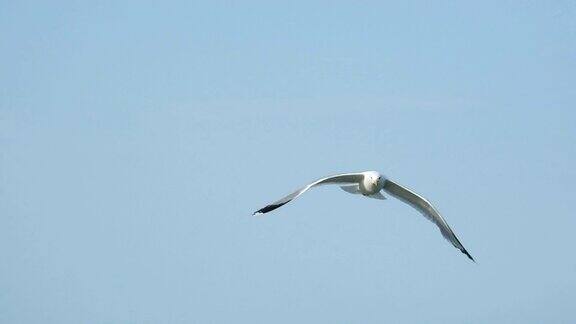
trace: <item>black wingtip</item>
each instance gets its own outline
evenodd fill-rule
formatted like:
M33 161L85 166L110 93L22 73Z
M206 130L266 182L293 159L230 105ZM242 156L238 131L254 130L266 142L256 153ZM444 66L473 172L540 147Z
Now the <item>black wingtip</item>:
M254 212L253 215L260 214L258 213L263 214L269 212L278 208L289 202L290 201L288 201L278 204L276 204L268 205Z
M476 263L476 262L472 256L470 255L466 249L462 249L461 252L463 253L471 260L475 263Z

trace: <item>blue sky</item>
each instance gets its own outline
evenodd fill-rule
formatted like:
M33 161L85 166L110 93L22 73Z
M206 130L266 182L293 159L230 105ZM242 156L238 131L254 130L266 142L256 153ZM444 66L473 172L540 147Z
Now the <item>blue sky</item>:
M576 6L573 1L415 2L185 2L59 2L5 1L0 4L0 265L0 323L511 323L574 322L573 302L576 298L574 190L576 153ZM437 229L411 208L396 200L369 200L327 187L318 188L265 217L251 218L251 212L322 175L374 169L426 196L436 205L478 263L474 264L442 238Z

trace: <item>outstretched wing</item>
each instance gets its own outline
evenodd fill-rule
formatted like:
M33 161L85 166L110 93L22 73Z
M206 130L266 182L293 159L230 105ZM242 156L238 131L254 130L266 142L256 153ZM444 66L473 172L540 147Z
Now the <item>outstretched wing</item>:
M280 207L296 198L305 192L309 189L315 186L327 184L345 184L360 183L363 179L363 173L349 173L345 174L334 175L324 178L317 180L312 183L307 185L288 195L260 209L253 213L253 215L260 213L264 214Z
M415 208L423 214L428 219L437 225L444 237L469 258L474 261L472 257L463 246L447 223L444 219L428 200L408 189L392 181L387 179L382 188L391 195L399 199Z

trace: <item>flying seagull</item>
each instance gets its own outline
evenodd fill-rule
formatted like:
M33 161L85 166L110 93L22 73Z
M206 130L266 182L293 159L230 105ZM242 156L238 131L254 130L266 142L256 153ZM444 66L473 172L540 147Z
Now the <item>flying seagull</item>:
M444 219L428 200L407 188L383 176L379 173L375 171L365 171L367 172L339 174L327 177L315 181L280 199L254 212L253 215L267 213L276 209L284 205L293 200L311 188L316 186L330 184L339 184L344 191L353 194L361 194L367 197L383 200L387 198L381 192L382 189L387 193L414 207L428 219L438 226L443 236L470 259L475 262L473 258L467 251L458 239L455 234Z

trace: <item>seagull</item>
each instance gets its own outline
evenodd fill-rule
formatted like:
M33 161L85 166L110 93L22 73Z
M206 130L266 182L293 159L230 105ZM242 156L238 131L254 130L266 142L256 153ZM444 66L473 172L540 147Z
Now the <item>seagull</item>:
M319 185L336 184L341 185L341 189L352 194L361 194L366 197L383 200L388 199L380 192L383 190L390 195L410 205L416 209L432 222L437 225L442 235L455 247L467 256L470 260L475 261L458 239L455 234L445 220L428 200L407 188L385 177L378 172L374 171L367 171L365 172L338 174L319 179L272 203L267 205L253 213L253 215L268 213L288 203L298 197L311 188Z

